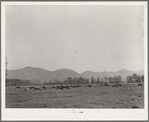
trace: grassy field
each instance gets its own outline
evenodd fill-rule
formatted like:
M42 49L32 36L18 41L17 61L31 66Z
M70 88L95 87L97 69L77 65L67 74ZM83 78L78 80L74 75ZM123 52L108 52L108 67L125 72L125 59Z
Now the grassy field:
M125 85L122 87L118 87L118 88L110 86L93 86L90 88L88 87L72 88L69 90L64 89L63 91L61 90L52 89L52 86L45 85L46 89L41 91L36 91L32 90L28 91L24 91L24 89L22 86L21 88L11 87L10 86L6 87L6 108L131 108L135 106L139 108L144 108L144 88L139 87L133 88L128 87L130 86Z

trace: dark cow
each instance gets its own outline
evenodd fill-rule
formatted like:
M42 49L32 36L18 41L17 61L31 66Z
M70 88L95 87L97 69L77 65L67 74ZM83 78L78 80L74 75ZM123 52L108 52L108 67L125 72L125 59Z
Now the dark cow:
M91 89L91 85L85 85L85 87L90 87Z
M53 86L52 85L52 89L55 89L57 87Z
M24 88L24 91L29 91L31 89L28 88Z
M30 89L34 89L36 87L32 86L27 87Z
M41 91L41 88L39 87L34 87L34 91L38 90Z
M113 84L113 87L118 87L118 84Z
M71 87L78 88L76 87L78 86L74 85Z
M143 84L142 83L138 83L138 87L139 86L143 87Z
M70 87L66 85L67 86L60 86L62 87L66 89L66 90L69 89L70 91Z
M63 87L61 86L56 86L57 91L59 89L63 90Z
M82 86L81 84L79 84L75 86L79 87L83 87Z
M105 83L105 86L109 86L109 84L107 83Z
M20 88L20 86L16 86L16 88Z
M42 89L46 89L45 85L44 87L43 85Z

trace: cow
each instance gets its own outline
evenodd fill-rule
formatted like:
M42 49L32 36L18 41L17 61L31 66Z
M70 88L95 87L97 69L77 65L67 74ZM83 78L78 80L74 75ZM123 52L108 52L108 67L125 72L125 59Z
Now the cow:
M115 87L118 87L118 84L114 84L111 86Z
M107 83L105 83L105 86L109 86L109 84Z
M45 85L44 87L43 85L42 89L46 89Z
M93 86L96 86L96 84L93 84Z
M24 91L28 91L31 90L27 87L28 88L24 88Z
M139 86L143 87L143 84L142 83L138 83L138 87Z
M138 84L138 86L144 87L143 86L143 82L141 78L140 81Z
M75 86L79 87L83 87L82 86L81 84L79 84Z
M27 87L30 89L34 89L36 87L32 86Z
M41 88L39 87L34 87L34 91L38 90L41 91Z
M63 90L63 87L61 86L56 86L57 91L59 89Z
M20 88L20 86L16 86L16 88Z
M70 87L66 85L67 86L60 86L62 87L70 90Z
M74 85L71 87L78 88L76 87L78 86Z
M91 85L85 85L85 87L90 87L91 89Z
M55 89L57 87L53 86L52 85L52 89Z

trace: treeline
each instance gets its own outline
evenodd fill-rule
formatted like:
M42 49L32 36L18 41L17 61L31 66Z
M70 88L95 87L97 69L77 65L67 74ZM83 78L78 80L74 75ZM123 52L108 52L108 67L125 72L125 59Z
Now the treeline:
M30 81L29 80L25 80L15 79L6 79L6 84L4 85L9 86L20 86L29 85L30 83Z
M90 84L88 83L95 84L101 84L101 85L105 83L118 83L122 82L122 77L120 76L116 76L112 77L105 77L100 79L99 77L97 78L91 77L90 81L88 78L84 78L82 77L78 78L74 77L76 78L69 77L65 80L63 81L65 82L59 81L61 80L54 79L52 83L51 79L49 82L44 82L44 85L51 85L66 84Z
M61 80L54 79L52 83L51 79L49 82L44 82L44 85L51 85L64 84L89 84L89 80L87 77L87 79L82 77L78 78L75 77L75 78L68 77L65 81L64 79L64 82L60 81Z
M144 75L142 74L141 76L134 73L132 76L127 76L127 83L131 83L140 82L141 79L143 83L144 81Z
M28 80L12 79L6 79L5 85L8 86L20 86L33 85L40 85L38 83L34 83Z
M91 79L90 80L87 78L79 77L81 78L75 78L77 77L73 78L69 77L63 82L57 79L54 79L52 83L51 79L49 82L45 82L42 84L47 85L51 85L66 84L90 84L88 83L95 84L99 84L101 85L107 83L122 83L122 77L120 76L115 76L113 77L105 77L100 79L99 77L97 78L91 77ZM12 79L10 79L6 78L6 86L17 86L32 85L34 84L35 85L39 85L40 84L35 84L34 83L28 80ZM144 81L144 75L138 76L140 75L134 74L131 76L127 76L127 83L131 83L140 82L141 79L143 83ZM89 81L91 80L91 82Z

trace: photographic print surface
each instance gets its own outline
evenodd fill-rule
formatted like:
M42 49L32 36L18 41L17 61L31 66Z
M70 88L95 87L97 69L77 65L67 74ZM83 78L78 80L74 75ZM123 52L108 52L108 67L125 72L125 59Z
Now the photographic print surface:
M140 110L145 108L145 91L145 82L144 55L145 34L144 23L145 10L144 5L95 5L82 3L84 4L52 4L54 5L42 4L9 4L5 5L5 69L5 108L10 109L26 108L30 109L34 108L38 109L42 109L46 108L51 109L95 109L99 112L99 109L109 109L113 110L117 109L122 110L135 109ZM72 110L71 113L76 113L83 114L84 111L80 111Z

